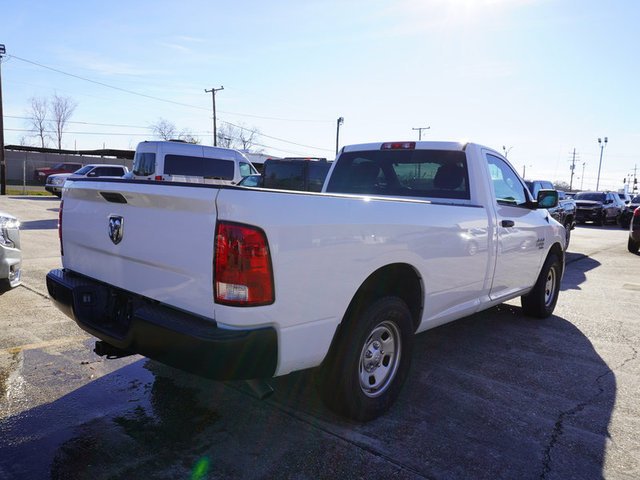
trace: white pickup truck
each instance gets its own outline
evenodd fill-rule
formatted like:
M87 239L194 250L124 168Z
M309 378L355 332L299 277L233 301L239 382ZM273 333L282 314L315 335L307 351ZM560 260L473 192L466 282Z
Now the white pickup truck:
M555 308L564 267L564 228L550 217L546 209L557 205L557 192L541 190L535 200L512 166L498 152L476 144L433 142L395 142L345 146L332 166L321 193L118 179L84 179L73 183L64 193L60 211L60 233L63 269L51 271L46 278L51 299L83 329L102 340L96 343L96 353L116 356L137 353L204 376L220 380L266 378L316 366L320 394L329 408L360 421L376 418L392 404L406 378L415 334L520 296L525 314L545 318Z

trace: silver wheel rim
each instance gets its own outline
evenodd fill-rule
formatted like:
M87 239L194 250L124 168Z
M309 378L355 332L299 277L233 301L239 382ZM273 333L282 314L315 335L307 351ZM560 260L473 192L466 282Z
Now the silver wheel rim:
M548 307L552 304L555 296L556 278L556 271L554 267L552 267L547 274L545 285L545 306Z
M361 390L367 397L376 397L382 394L389 388L396 374L401 354L401 345L399 328L392 322L384 321L374 328L369 335L362 348L359 363L359 378Z

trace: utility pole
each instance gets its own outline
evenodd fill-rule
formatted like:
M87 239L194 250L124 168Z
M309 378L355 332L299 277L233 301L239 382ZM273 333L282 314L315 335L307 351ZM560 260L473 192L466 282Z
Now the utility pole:
M422 127L412 128L412 130L416 130L419 131L419 141L421 141L422 131L430 129L430 126L426 127Z
M339 148L339 138L340 126L344 123L344 119L343 117L339 117L337 120L337 125L336 144L336 156L337 156Z
M569 189L571 192L572 188L573 180L575 167L576 151L575 146L573 150L572 162L570 168L571 173L570 182L570 189Z
M3 120L2 97L1 67L2 60L2 56L6 53L6 49L4 44L0 44L0 195L6 195L6 163L5 159L4 138L4 124Z
M601 169L602 160L603 154L603 150L606 145L608 142L608 137L604 137L604 143L603 143L601 138L598 138L598 145L599 143L601 149L598 173L596 189L596 192L599 191L599 184Z
M583 162L582 174L581 181L581 185L580 189L581 191L583 190L584 174L586 163L587 162Z
M205 93L211 93L212 95L213 118L213 146L217 146L217 135L216 114L215 93L218 91L225 89L222 85L219 89L211 88L210 90L204 89Z

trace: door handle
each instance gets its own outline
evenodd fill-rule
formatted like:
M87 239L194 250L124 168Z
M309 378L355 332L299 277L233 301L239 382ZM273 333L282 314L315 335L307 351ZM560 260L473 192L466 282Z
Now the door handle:
M502 220L501 222L501 226L505 228L515 227L515 222L512 220Z

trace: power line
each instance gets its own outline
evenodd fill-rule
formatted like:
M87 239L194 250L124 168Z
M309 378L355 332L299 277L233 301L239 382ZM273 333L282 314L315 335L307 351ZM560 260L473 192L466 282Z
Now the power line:
M209 110L203 107L187 104L149 95L118 87L70 73L29 60L13 55L7 55L7 57L13 58L31 64L74 78L126 93L158 101L201 110ZM333 151L330 149L322 148L293 142L258 132L256 134L275 140L306 148L310 148L318 150L329 151ZM221 120L222 123L226 123L240 129L244 130L253 131L250 129L233 124L233 123Z
M166 99L137 92L94 80L74 74L36 62L13 55L6 56L28 63L65 75L112 89L134 95L159 101L201 110L208 110L207 108ZM220 110L221 113L232 115L270 120L294 122L320 122L327 123L330 121L324 120L320 120L298 119L267 116Z
M152 126L141 126L121 124L113 124L99 123L79 121L68 121L65 123L86 125L99 126L119 127L128 128L152 129ZM16 116L10 115L5 115L5 118L10 118L27 120L31 120L31 117ZM44 119L47 121L53 121L55 120L49 119Z

